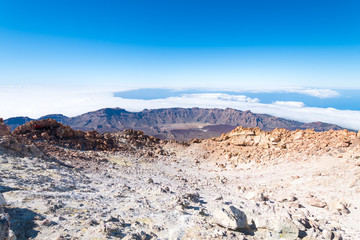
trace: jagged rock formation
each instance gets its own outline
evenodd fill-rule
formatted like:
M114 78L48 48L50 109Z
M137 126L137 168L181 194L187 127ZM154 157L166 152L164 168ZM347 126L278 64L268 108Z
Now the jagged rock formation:
M13 132L14 135L20 136L24 138L33 140L35 141L40 140L48 142L51 144L55 144L70 148L81 150L101 150L99 151L108 150L117 150L117 147L115 143L115 139L109 134L105 134L101 135L95 131L87 132L73 130L71 127L63 125L55 120L51 119L43 119L45 120L31 121L25 124L16 128Z
M356 155L356 150L360 149L360 134L355 132L351 132L347 130L318 132L311 130L301 130L291 131L284 129L276 129L268 132L260 130L259 128L253 128L237 127L236 129L219 137L205 140L192 140L194 146L199 142L198 147L205 151L203 157L233 163L255 161L259 162L263 161L274 160L281 158L288 158L295 159L304 157L328 155L333 155L341 157L343 152L352 152Z
M126 130L122 132L114 133L107 133L101 134L96 131L92 131L86 132L78 130L74 130L69 126L64 125L52 119L42 119L44 120L30 121L23 125L16 128L12 133L11 138L25 139L30 142L32 142L44 152L50 156L63 159L68 158L79 158L84 159L99 158L98 151L113 152L121 151L122 152L128 152L137 156L152 157L160 156L168 154L161 147L159 139L151 136L144 135L142 131ZM16 144L12 143L7 147L23 147L20 143ZM83 151L92 151L92 153L85 154ZM76 151L78 150L82 150L82 152ZM14 149L15 153L18 150Z
M47 115L39 119L52 118L77 130L89 131L94 130L101 132L114 132L126 129L142 130L145 134L158 137L162 139L174 139L186 141L195 138L205 138L216 137L235 128L236 126L253 127L258 127L263 130L272 130L276 128L284 128L289 130L304 129L315 129L316 131L335 130L343 129L335 125L318 122L305 124L300 122L279 118L264 114L255 114L249 111L242 111L229 108L225 109L177 108L146 110L139 112L129 112L124 109L118 108L106 108L69 118L60 114ZM10 125L12 129L32 119L20 118L11 118L4 121Z

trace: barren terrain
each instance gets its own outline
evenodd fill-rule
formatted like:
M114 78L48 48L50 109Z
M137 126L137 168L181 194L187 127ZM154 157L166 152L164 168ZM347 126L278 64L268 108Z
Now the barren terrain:
M109 151L98 151L82 149L70 149L60 144L69 144L64 135L51 135L48 141L40 137L68 128L57 125L59 130L50 129L32 130L26 127L30 132L20 136L39 139L34 142L26 142L23 148L11 149L5 144L9 136L1 137L2 154L0 158L0 189L7 203L2 210L10 216L10 228L17 239L309 239L360 239L360 152L358 146L358 134L345 131L333 131L319 135L310 131L291 132L283 130L265 132L255 129L239 128L218 138L203 140L195 140L187 144L173 141L163 142L131 131L115 135L120 148ZM86 147L90 144L97 144L103 137L84 135L85 139L77 138L76 142ZM112 138L108 137L102 147L114 149L113 142L108 143ZM328 140L326 147L321 145Z

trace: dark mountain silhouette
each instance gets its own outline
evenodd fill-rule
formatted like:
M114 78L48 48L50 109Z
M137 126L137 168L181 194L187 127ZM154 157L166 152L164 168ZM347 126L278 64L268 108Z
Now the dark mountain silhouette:
M56 120L58 122L65 122L70 118L61 114L48 114L50 115L46 115L39 118L38 120L47 119L49 118L52 119Z
M12 129L10 130L14 130L17 127L26 123L27 122L34 120L34 119L27 117L15 117L11 118L4 120L4 123L10 127Z
M75 129L87 131L92 130L96 130L100 132L113 132L131 128L135 130L140 130L147 134L166 139L188 140L194 138L208 138L218 136L233 129L237 126L250 127L258 127L263 130L268 131L278 128L284 128L289 130L304 129L313 129L317 131L336 130L344 129L336 125L319 122L305 123L276 117L265 114L256 114L249 111L242 111L229 108L225 109L185 108L174 108L146 110L139 112L129 112L121 108L106 108L90 112L74 117L69 118L60 114L53 114L42 117L39 119L52 118ZM5 124L9 125L12 129L33 119L22 117L20 118L10 118L5 120Z

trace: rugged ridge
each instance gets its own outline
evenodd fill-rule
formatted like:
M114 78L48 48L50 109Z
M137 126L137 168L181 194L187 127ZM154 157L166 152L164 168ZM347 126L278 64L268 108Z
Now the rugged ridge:
M185 141L195 138L207 138L216 137L235 128L236 126L253 127L258 127L263 130L272 130L276 128L284 128L289 130L304 129L314 129L315 131L338 130L343 129L333 124L329 124L320 122L310 123L303 123L276 117L265 114L256 114L249 111L242 111L229 108L225 109L184 108L173 108L146 110L139 112L129 112L124 109L118 108L106 108L69 118L60 114L54 114L41 117L40 119L52 118L77 130L89 131L94 130L101 132L99 133L120 131L127 129L142 130L145 134L158 137L162 139L175 139ZM22 117L20 118L9 118L4 122L13 128L33 119Z

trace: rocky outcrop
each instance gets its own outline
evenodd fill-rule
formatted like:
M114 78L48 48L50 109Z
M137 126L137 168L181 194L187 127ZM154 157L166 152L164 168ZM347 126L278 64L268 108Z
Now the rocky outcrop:
M125 152L140 157L154 158L160 156L165 156L169 154L163 149L159 139L154 137L145 135L142 131L126 130L116 133L107 133L101 134L95 131L83 132L85 131L75 130L52 119L42 119L44 120L31 121L15 129L9 137L12 142L8 140L8 144L2 144L18 153L22 145L13 139L24 139L35 145L50 157L54 157L58 159L81 159L86 160L97 159L101 159L99 152ZM1 148L1 140L0 143Z
M276 129L268 132L260 130L259 128L252 128L238 127L232 131L219 137L200 141L200 143L193 143L194 146L198 145L201 149L205 151L203 157L219 160L222 160L234 163L254 161L260 162L266 160L271 160L290 157L296 159L306 156L334 155L341 157L346 150L360 148L360 139L359 134L346 130L319 132L312 130L301 130L291 131L284 129Z
M33 144L25 139L21 137L11 135L10 132L10 127L4 124L4 123L0 117L0 154L4 154L13 156L24 157L39 157L43 156L42 152Z
M109 134L100 134L95 131L85 132L78 130L77 131L68 126L66 126L52 119L43 119L45 120L31 121L17 128L13 131L13 135L20 136L27 139L34 141L43 141L47 142L51 144L55 144L66 147L81 150L97 150L102 151L107 150L109 151L118 149L115 143L115 139Z
M0 118L0 136L9 135L10 133L10 127L4 124L4 122L2 118Z
M128 148L133 149L135 154L138 156L152 157L159 156L167 156L170 154L162 148L165 142L155 137L146 135L141 131L135 131L130 129L120 132L111 134L117 139L117 145L125 144Z

